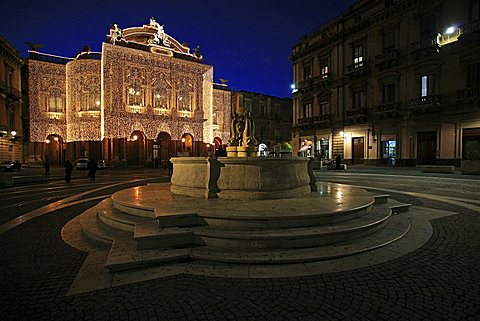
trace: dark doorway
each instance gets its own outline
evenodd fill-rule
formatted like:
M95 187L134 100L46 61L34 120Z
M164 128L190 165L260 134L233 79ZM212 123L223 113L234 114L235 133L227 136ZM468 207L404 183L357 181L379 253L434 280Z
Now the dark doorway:
M435 164L437 147L437 131L430 131L428 132L421 132L417 133L417 165Z
M145 143L144 134L139 131L134 131L127 142L127 155L128 165L135 166L143 166L145 163Z
M352 164L363 164L364 162L364 137L356 137L352 138Z
M463 129L462 136L462 159L466 160L466 148L467 142L473 141L477 141L480 142L480 128L471 128L469 129Z

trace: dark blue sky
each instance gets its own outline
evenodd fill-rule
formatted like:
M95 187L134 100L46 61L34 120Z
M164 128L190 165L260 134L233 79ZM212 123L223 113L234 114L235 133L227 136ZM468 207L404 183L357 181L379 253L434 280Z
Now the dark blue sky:
M111 23L116 23L122 28L148 24L151 16L155 17L158 22L165 25L165 32L180 41L189 43L192 49L199 44L205 62L214 66L215 82L220 78L227 79L230 87L235 90L246 90L283 97L290 97L290 84L292 80L292 65L288 58L292 47L302 35L315 29L320 25L345 12L357 0L293 0L289 1L257 0L215 0L193 1L189 0L113 1L109 0L85 1L64 0L45 1L5 0L0 5L0 34L26 57L27 47L23 42L28 41L46 45L39 51L64 56L71 57L80 51L83 45L88 45L95 51L100 51Z

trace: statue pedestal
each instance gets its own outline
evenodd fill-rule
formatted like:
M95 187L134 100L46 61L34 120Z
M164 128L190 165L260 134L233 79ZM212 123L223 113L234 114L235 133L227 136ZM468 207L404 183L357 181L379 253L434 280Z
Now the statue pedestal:
M238 146L237 149L237 157L241 158L248 157L256 157L258 149L254 146Z
M227 157L237 157L237 148L239 147L235 146L227 146L226 150L227 152Z

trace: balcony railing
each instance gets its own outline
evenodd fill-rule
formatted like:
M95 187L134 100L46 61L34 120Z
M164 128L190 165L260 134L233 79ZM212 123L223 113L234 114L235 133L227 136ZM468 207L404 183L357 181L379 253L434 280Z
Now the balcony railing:
M332 121L333 121L333 115L331 114L322 114L313 117L313 122L316 124L326 124Z
M427 49L431 49L438 48L437 37L433 37L427 39L418 41L413 43L411 43L411 52L413 53L422 50Z
M170 115L171 111L169 109L163 108L153 108L153 114L157 115L164 116Z
M91 117L96 118L100 117L101 113L101 111L99 110L89 110L85 111L79 111L78 114L79 117Z
M50 119L63 119L65 117L65 113L63 112L57 112L49 111L47 112L46 113L46 117Z
M469 23L468 23L461 27L463 34L467 35L470 34L480 31L480 20L476 20L478 21L473 21Z
M312 85L313 85L313 79L310 77L308 77L308 78L300 82L299 81L298 88L299 89L303 89L308 87Z
M388 52L386 52L376 56L377 62L377 63L381 63L393 60L399 57L399 50L397 49L395 49Z
M428 107L435 106L439 106L441 105L440 100L440 95L430 95L428 96L418 97L411 100L411 107L415 109L416 108Z
M375 106L374 110L375 112L375 114L394 113L400 111L400 106L398 102L388 102L390 103L386 103L379 105Z
M129 105L128 107L127 105L127 112L132 113L137 113L142 114L146 112L146 107L133 105Z
M307 117L305 118L299 118L297 123L299 126L311 124L313 123L313 117Z
M366 66L364 61L356 63L347 66L347 73L351 73L359 71L361 71L365 70L365 66Z
M457 99L459 100L463 100L475 98L480 98L480 86L475 86L477 87L472 87L457 91Z
M361 108L357 109L347 110L346 113L347 118L352 118L367 117L368 113L368 109L366 108Z

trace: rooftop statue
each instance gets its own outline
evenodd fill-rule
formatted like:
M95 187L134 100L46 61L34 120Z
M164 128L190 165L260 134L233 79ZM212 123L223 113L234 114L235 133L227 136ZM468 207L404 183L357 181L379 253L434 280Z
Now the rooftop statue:
M114 23L113 28L110 29L110 33L111 41L114 45L115 43L115 42L123 40L123 33L122 29L117 26L117 24L115 24Z
M157 31L157 32L154 36L152 43L159 44L161 44L168 47L170 46L170 42L167 35L164 30L163 25L160 25L153 17L151 18L150 19L150 26L156 27Z

